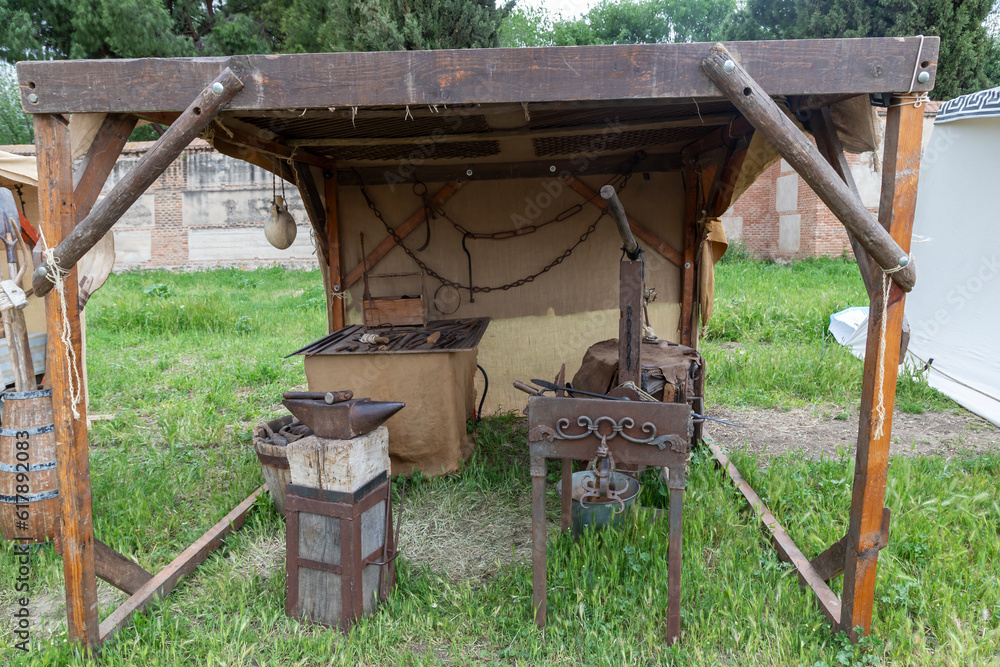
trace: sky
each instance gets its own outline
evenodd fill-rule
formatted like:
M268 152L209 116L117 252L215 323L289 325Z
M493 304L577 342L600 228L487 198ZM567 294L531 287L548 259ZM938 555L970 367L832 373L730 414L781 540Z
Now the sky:
M586 11L598 1L596 0L519 0L518 5L520 6L545 7L550 13L555 14L562 13L564 17L568 18L578 16Z

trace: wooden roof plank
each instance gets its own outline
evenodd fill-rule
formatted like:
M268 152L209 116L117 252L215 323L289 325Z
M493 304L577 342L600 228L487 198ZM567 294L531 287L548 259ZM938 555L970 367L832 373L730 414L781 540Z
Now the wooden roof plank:
M270 109L507 103L668 98L713 98L722 95L701 69L701 62L714 45L705 43L594 46L235 56L231 58L126 59L20 62L17 66L23 106L30 113L122 112L179 111L227 66L245 71L246 88L231 102L229 109L259 110ZM939 44L938 37L885 38L732 42L726 46L768 94L801 95L926 91L933 88ZM922 70L931 74L928 81L920 84L916 78Z

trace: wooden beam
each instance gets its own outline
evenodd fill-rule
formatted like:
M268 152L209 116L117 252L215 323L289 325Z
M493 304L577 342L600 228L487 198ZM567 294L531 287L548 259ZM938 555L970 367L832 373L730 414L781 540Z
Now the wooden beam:
M704 60L705 71L727 97L812 188L817 195L855 236L879 265L886 270L893 270L892 280L906 291L910 291L915 281L915 269L911 263L900 269L899 260L907 261L907 254L885 229L874 220L870 213L825 160L807 137L779 108L760 85L735 61L735 57L722 45L718 43Z
M852 192L860 199L860 195L837 132L833 123L829 107L823 107L814 111L812 116L811 127L819 151L830 164ZM877 289L873 276L873 261L855 236L848 229L847 234L868 295L870 300ZM904 363L909 340L910 326L904 313L899 353L899 364Z
M879 289L871 299L851 508L845 569L841 625L857 640L856 627L866 635L870 630L875 588L882 513L884 501L898 367L898 354L905 295L894 283L889 282L887 298L883 296L884 282L876 280ZM887 112L882 189L879 219L888 226L893 239L908 253L910 245L920 162L923 109L897 99Z
M265 138L257 134L253 134L224 122L222 127L226 128L216 133L217 137L222 138L231 143L250 148L259 152L275 156L285 160L290 159L307 164L329 170L337 170L335 161L315 154L303 149L298 149L277 141Z
M634 160L635 153L596 157L592 160L576 159L558 159L511 162L474 162L433 165L415 165L396 162L380 166L343 168L338 171L338 181L340 185L394 185L419 181L426 183L439 183L455 180L466 181L575 176L594 175L607 175L623 173ZM635 172L657 173L678 171L682 165L681 158L675 154L648 154L634 165Z
M726 472L753 510L770 533L772 540L782 559L794 565L799 575L816 595L821 610L836 632L841 616L841 602L818 573L756 493L722 451L715 443L707 442L713 455Z
M683 256L681 264L681 311L679 331L682 345L692 346L694 318L694 291L696 276L694 268L694 259L697 246L697 223L699 216L698 185L699 175L692 160L684 168L684 184L685 192L683 226Z
M387 235L364 259L363 261L348 271L343 280L343 290L347 290L361 278L365 270L369 270L377 264L396 244L395 238L391 235ZM400 238L404 238L424 222L427 208L422 205L407 220L394 229ZM465 182L456 180L447 183L431 197L430 202L433 207L440 207L460 189L464 186Z
M666 259L676 265L681 267L683 260L681 254L670 246L649 229L643 226L630 216L626 216L632 231L638 237L648 246L657 252ZM588 185L573 176L564 176L564 181L590 204L602 210L608 211L607 205L598 192L593 191Z
M341 269L341 246L339 232L339 195L336 171L327 171L324 176L326 199L326 229L328 252L329 282L332 294L341 294L343 291ZM327 293L328 313L328 328L330 333L343 328L345 319L344 314L344 301L340 298Z
M847 534L809 562L824 581L829 582L844 572L847 546L849 539ZM888 534L891 517L890 508L883 508L882 525L878 548L883 549L888 545Z
M74 200L77 220L83 217L90 212L137 122L137 117L123 114L109 114L105 118L97 132L89 149L74 176Z
M241 528L257 499L266 490L266 485L260 487L223 518L161 571L146 583L100 624L100 642L105 641L128 623L133 614L143 609L155 600L165 596L173 590L182 578L190 573L216 549L220 546L226 536Z
M328 265L328 242L326 230L326 223L327 215L325 205L320 194L320 188L310 165L294 161L292 168L295 175L295 181L307 215L314 230L321 255L318 259L325 265Z
M69 641L81 644L88 653L98 643L97 586L95 568L86 408L82 395L81 333L78 306L78 279L76 270L72 268L63 280L64 299L54 297L46 300L46 317L48 333L46 379L52 391L60 506L59 529L63 546L63 566ZM75 220L73 197L72 161L68 126L62 118L40 114L34 119L37 151L40 227L49 244L58 244L73 228ZM80 400L72 404L74 393Z
M23 108L31 113L179 111L225 67L245 67L248 87L234 99L232 108L252 110L343 107L444 105L670 98L714 98L719 94L700 67L707 45L696 43L661 44L268 55L198 58L38 61L17 63ZM916 92L933 89L939 46L938 37L888 38L731 42L732 50L740 54L745 67L769 95L810 95L907 91L920 72L931 74L928 82L914 85Z
M154 576L95 537L93 541L94 545L94 556L96 576L131 596ZM57 527L57 534L53 544L57 554L62 555L62 540Z
M232 143L216 135L210 143L215 150L225 155L248 162L264 169L291 183L295 183L295 177L294 173L285 160L279 159L267 154L261 153L245 146Z
M400 144L430 144L496 140L506 138L532 139L538 137L548 138L606 133L610 130L615 132L651 130L682 127L727 125L736 117L732 114L717 114L703 117L696 116L652 122L648 120L636 122L618 122L613 125L609 122L597 124L540 129L533 129L528 126L511 129L480 132L429 135L425 136L369 137L322 137L290 140L289 146L300 147L378 146Z
M67 236L56 248L54 254L55 264L64 271L69 269L102 238L139 197L170 165L221 109L243 86L238 76L227 68L216 80L198 94L181 116L138 161L135 165ZM35 272L32 282L36 295L43 296L53 287L50 277L57 270L45 261Z

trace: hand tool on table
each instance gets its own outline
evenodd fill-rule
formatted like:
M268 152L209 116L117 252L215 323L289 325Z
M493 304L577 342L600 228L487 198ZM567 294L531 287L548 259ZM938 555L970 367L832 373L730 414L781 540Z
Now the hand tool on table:
M283 399L290 399L322 400L329 404L350 400L353 396L353 391L345 390L346 391L324 392L307 392L287 391L283 393Z
M549 391L564 391L570 394L585 396L609 400L622 401L627 401L631 399L624 397L620 397L600 394L574 389L570 387L561 386L554 383L538 379L531 379L532 383Z

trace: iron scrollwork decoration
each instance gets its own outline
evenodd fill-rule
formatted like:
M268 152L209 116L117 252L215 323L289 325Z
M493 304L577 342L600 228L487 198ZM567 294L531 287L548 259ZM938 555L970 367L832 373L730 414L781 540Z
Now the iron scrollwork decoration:
M618 421L609 416L603 416L593 419L585 415L577 417L577 425L585 429L582 433L567 433L566 429L570 427L570 418L557 419L555 430L547 426L540 425L533 428L529 436L531 440L540 440L544 438L551 442L555 440L579 440L593 435L601 439L603 445L618 436L632 443L653 445L662 450L669 444L671 450L680 453L687 453L687 443L685 439L675 434L658 435L656 426L650 422L645 422L640 426L644 437L629 434L626 429L634 429L636 425L632 417L625 417ZM610 424L610 432L605 433L600 430L603 423Z

